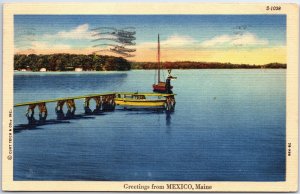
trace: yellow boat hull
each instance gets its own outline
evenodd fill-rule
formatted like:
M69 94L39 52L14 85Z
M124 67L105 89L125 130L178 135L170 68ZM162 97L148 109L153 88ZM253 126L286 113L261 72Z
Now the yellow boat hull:
M145 107L164 107L165 105L166 100L155 100L137 99L133 99L119 98L115 98L115 101L116 105L123 106L128 106Z

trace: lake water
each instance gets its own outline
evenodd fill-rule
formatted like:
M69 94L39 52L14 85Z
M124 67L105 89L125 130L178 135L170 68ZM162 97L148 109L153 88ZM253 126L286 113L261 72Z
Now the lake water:
M14 108L14 180L106 180L125 181L129 180L186 181L190 180L201 181L285 181L285 150L286 70L269 70L265 69L246 70L173 70L172 74L179 78L172 82L177 103L174 113L169 114L164 112L150 111L126 111L121 109L96 115L83 115L83 100L76 100L77 110L77 117L69 120L57 120L54 109L55 103L47 104L48 111L47 124L39 126L27 126L27 119L25 115L27 107L20 107ZM63 73L14 73L14 103L113 91L150 92L154 79L154 71L135 71L123 72ZM35 117L38 118L38 110Z

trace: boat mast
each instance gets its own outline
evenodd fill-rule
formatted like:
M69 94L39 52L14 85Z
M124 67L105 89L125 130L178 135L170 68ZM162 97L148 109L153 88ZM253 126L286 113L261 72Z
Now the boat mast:
M158 62L158 84L160 81L160 44L159 33L158 35L158 56L157 54Z

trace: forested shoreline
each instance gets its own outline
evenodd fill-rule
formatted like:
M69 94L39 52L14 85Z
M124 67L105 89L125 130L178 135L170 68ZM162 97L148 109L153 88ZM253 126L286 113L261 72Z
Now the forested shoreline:
M21 70L32 71L41 71L42 68L46 71L73 71L77 68L79 68L83 71L126 71L132 69L157 69L157 62L130 62L122 57L118 57L103 55L86 55L64 54L38 55L33 54L27 55L16 54L14 57L14 70L23 71ZM247 69L268 68L285 69L287 64L277 63L271 63L263 65L221 63L215 62L203 62L181 61L175 62L162 62L162 68L169 69Z
M278 63L271 63L263 65L237 64L226 63L210 62L203 62L183 61L179 61L175 62L164 62L162 63L164 68L167 69L252 69L265 68L282 69L286 69L286 64ZM153 62L133 62L131 66L132 69L156 69L157 67L157 63Z
M48 71L72 71L76 68L82 68L82 71L125 71L131 69L131 64L125 59L121 57L117 57L104 55L84 55L66 54L62 54L40 55L31 54L29 55L14 55L14 70L20 70L25 69L28 71L40 71L40 69L44 68Z

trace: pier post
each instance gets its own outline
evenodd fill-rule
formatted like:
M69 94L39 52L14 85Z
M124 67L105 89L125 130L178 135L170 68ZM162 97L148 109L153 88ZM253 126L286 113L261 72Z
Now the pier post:
M115 94L112 94L111 97L111 102L112 110L115 110L116 103L115 102Z
M105 111L107 110L107 104L108 104L107 100L107 96L102 96L102 110Z
M39 104L38 103L39 113L39 120L41 121L45 121L47 117L47 112L46 103L44 102Z
M35 123L34 112L34 110L36 106L36 104L31 104L30 106L29 104L26 114L26 116L28 120L29 124L31 124Z
M58 118L59 120L64 119L65 116L63 111L63 107L65 103L65 101L63 100L59 100L61 101L57 101L57 106L56 104L55 111L57 116L57 120Z
M92 98L95 100L96 104L96 106L93 112L96 113L100 112L101 111L102 103L101 96L97 96Z
M68 111L66 116L69 117L70 116L74 116L76 109L76 107L74 99L68 99L66 102L67 107Z
M55 108L56 113L63 113L63 106L65 102L66 101L61 100L59 101L57 101L57 106Z
M166 98L166 102L165 106L167 111L174 111L176 102L174 96L167 96Z
M114 110L116 105L114 100L115 96L115 94L110 95L102 96L103 102L103 111L110 111Z
M90 100L91 98L90 97L86 97L85 99L84 106L85 114L91 114L92 112L92 111L89 106L90 106Z

